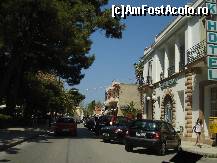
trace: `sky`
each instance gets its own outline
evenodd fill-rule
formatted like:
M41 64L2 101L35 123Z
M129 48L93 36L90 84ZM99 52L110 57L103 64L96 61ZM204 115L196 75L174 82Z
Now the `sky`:
M83 103L85 105L94 100L104 102L105 98L105 91L106 87L111 86L113 80L123 83L134 84L136 80L134 72L134 63L138 62L139 58L143 56L144 49L150 46L154 41L155 36L161 32L175 17L169 16L130 16L121 21L126 24L126 28L123 32L122 39L114 39L106 38L103 31L98 31L91 35L91 39L93 42L90 54L95 54L96 58L94 62L90 68L84 71L82 71L85 75L84 79L81 80L80 84L75 86L86 97ZM126 0L110 0L108 5L105 7L111 8L112 5L130 5L136 7L140 7L143 5L147 5L153 7L164 5L164 6L169 5L176 7L181 7L193 0Z

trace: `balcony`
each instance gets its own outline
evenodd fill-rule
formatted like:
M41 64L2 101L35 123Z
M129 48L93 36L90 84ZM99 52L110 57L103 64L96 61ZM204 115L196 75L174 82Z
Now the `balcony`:
M186 51L187 59L187 64L190 64L202 58L206 55L206 41L204 40L199 43L195 45L191 48Z
M175 66L173 65L174 66L170 66L168 69L168 77L174 74L175 72Z

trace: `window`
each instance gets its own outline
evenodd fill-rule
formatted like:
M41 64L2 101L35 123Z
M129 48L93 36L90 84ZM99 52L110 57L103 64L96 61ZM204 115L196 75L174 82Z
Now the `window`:
M151 59L148 63L148 70L147 83L150 84L152 83L152 61Z
M210 111L210 116L217 116L217 87L213 87L215 88L211 88L211 97L210 101L211 99L210 103L211 109L210 107L211 113Z
M152 61L153 60L149 61L148 66L148 76L152 76Z
M147 131L157 131L158 129L157 123L150 121L136 121L132 124L131 128L136 128L141 129Z

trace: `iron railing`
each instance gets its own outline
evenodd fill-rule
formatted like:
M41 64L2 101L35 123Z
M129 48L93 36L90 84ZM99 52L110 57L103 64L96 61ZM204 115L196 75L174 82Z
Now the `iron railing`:
M192 63L201 58L205 56L206 54L206 41L204 40L199 43L195 45L191 48L186 51L187 59L187 64L188 64Z

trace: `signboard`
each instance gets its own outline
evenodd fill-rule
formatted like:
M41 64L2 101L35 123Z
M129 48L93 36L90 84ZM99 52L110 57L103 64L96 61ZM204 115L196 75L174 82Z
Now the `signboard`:
M216 0L206 0L206 6L209 10L211 15L212 14L214 15L217 14L216 4Z
M209 129L210 133L217 133L217 117L209 117Z
M217 80L217 21L210 20L206 20L206 24L207 46L207 52L208 58L207 56L208 72L208 80ZM217 14L217 9L216 0L206 0L206 7L208 7L210 14L215 15Z
M177 84L177 80L179 79L176 78L172 78L174 79L171 79L160 84L160 86L162 90L168 87L170 87L176 84Z
M217 45L213 44L207 44L207 55L216 55L217 57Z
M208 68L211 69L212 69L215 68L213 69L217 68L217 57L214 57L208 56L207 59Z
M208 69L208 80L217 80L217 69Z

